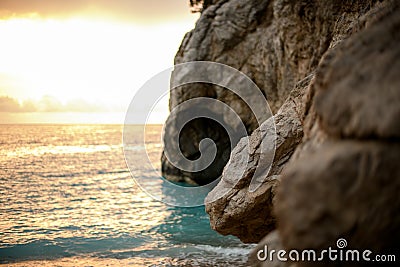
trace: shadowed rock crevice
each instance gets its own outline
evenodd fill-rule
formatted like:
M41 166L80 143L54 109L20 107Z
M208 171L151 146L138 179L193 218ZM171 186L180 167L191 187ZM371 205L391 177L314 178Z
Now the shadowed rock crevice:
M186 177L190 176L198 185L202 185L210 183L215 180L214 175L215 172L222 172L222 170L228 161L231 150L230 139L227 130L216 121L208 118L196 118L186 124L182 130L180 135L179 141L181 145L180 149L187 153L183 155L190 160L195 160L200 158L201 154L199 149L201 140L205 138L209 138L217 144L217 152L215 158L208 168L201 171L192 173L182 172L182 175ZM183 134L191 131L196 132L190 135L191 136L196 136L197 139L192 139L188 140L189 136L187 134Z

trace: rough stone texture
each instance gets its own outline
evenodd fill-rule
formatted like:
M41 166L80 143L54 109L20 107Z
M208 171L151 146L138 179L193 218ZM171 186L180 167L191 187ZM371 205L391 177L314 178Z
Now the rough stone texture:
M268 232L275 228L275 218L270 216L271 210L267 210L272 207L271 202L275 194L276 186L279 182L279 177L275 176L272 176L262 184L256 192L249 192L248 190L230 189L228 193L224 192L225 196L231 200L228 202L217 200L215 204L206 206L206 209L209 214L214 214L216 215L211 217L211 225L214 230L226 235L234 233L239 236L240 236L243 242L254 242L254 240L259 240ZM224 182L220 182L215 192L219 192L221 189L229 188L229 185Z
M289 249L303 249L312 248L321 249L330 247L336 247L336 239L345 238L348 242L348 248L369 249L375 253L389 252L398 246L400 235L398 228L400 224L400 217L397 213L400 209L400 202L398 195L400 188L400 169L398 165L400 157L400 144L396 144L373 141L357 141L350 140L325 142L315 153L303 156L307 163L301 160L292 163L284 172L282 181L276 201L276 211L279 222L279 229L285 247Z
M261 186L254 192L249 192L249 184L255 172L255 167L259 165L261 137L268 135L273 136L272 127L262 127L270 122L267 121L251 135L248 144L244 138L238 144L232 152L230 160L225 168L221 180L215 188L211 191L206 199L206 210L209 214L212 228L217 231L223 234L233 234L237 236L244 242L257 242L269 232L275 228L275 220L272 214L274 190L279 182L279 177L273 174L279 174L303 136L302 127L302 122L305 111L305 106L300 102L307 91L309 83L313 75L311 75L300 82L292 92L285 103L274 117L276 133L276 149L272 167L263 180ZM249 153L249 159L243 174L241 171L240 164ZM264 128L266 133L259 133Z
M359 0L350 2L341 0L323 1L252 0L244 2L240 0L222 0L214 2L203 11L194 30L185 35L175 59L176 64L192 61L212 61L226 64L241 71L247 75L258 85L268 101L273 113L278 111L297 83L309 75L315 69L324 53L338 42L352 33L352 23L371 8L375 0L363 1ZM172 90L170 97L170 109L194 97L204 96L220 100L232 107L242 119L249 133L253 131L260 126L245 103L235 95L215 86L202 84L191 84ZM182 153L188 158L195 158L198 153L198 143L206 134L219 136L224 135L223 131L217 130L213 131L213 127L207 127L209 120L200 120L181 132L173 125L166 127L165 131L171 136L178 135L183 136L181 146ZM164 176L168 179L194 180L195 183L204 184L220 176L227 161L227 157L220 157L220 162L215 162L215 166L203 173L185 173L174 167L163 157L162 169ZM227 150L226 138L219 138L216 142L217 147Z
M319 251L330 246L336 249L336 241L340 238L345 238L348 243L347 249L371 250L376 254L393 254L398 258L400 215L400 201L397 195L400 188L400 170L398 165L400 161L399 124L398 115L400 87L398 66L400 46L399 31L400 14L398 6L393 1L379 5L360 19L356 27L361 32L328 52L320 64L316 75L307 94L309 106L303 125L304 135L301 142L297 147L283 173L274 202L274 212L277 218L280 240L275 231L265 237L249 257L254 260L254 256L258 249L266 245L272 249L279 248L300 250L313 248ZM297 266L377 266L377 263L357 262L305 262L297 263ZM254 266L275 266L270 262L261 262L255 261ZM344 118L337 120L339 112Z
M273 211L273 198L274 194L270 194L257 203L247 202L250 181L254 173L255 166L259 165L259 145L261 141L258 128L250 137L250 143L254 144L249 147L241 147L240 143L231 154L231 158L226 167L220 183L210 193L206 201L206 209L210 216L212 228L223 234L233 234L239 237L243 242L257 242L276 227ZM268 174L266 174L259 189L251 194L264 194L258 190L269 188L275 188L278 180L271 178L279 174L292 156L293 152L302 140L311 139L302 145L304 150L322 142L326 138L326 134L319 128L312 103L315 91L314 87L309 85L314 84L313 73L311 70L309 75L297 83L287 99L274 116L276 128L276 151L272 166ZM358 30L363 29L358 21L348 22L358 17L354 12L349 14L344 12L332 28L336 35L332 37L329 51L334 49L341 39ZM235 170L248 152L250 156L246 170L243 174ZM306 132L308 136L303 136L303 127L309 128Z
M399 54L400 32L400 22L393 19L385 23L384 27L372 27L363 34L358 35L356 42L346 42L337 50L329 63L329 69L321 74L316 85L317 89L321 91L318 95L315 102L317 111L321 118L321 125L325 131L334 136L357 138L400 138L400 92L399 88L400 80L399 72L400 68ZM336 101L331 99L340 99L340 104Z
M335 245L337 238L345 238L348 242L347 249L368 249L377 254L398 254L400 218L400 201L398 194L400 187L400 144L398 138L400 134L399 114L400 92L400 56L400 9L397 3L389 2L388 6L369 14L361 20L364 30L345 41L327 55L318 70L311 90L315 92L315 98L308 116L302 143L296 150L289 164L282 174L282 179L275 202L275 210L283 245L288 249L303 249L308 248L323 249ZM322 266L338 266L338 263L324 262ZM355 266L371 266L363 262L357 262ZM318 264L303 263L299 266L313 266Z

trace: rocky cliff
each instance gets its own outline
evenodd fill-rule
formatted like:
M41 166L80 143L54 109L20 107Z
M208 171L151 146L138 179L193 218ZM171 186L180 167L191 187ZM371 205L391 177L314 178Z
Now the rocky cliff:
M224 63L245 73L257 84L268 101L274 115L263 123L274 120L276 151L272 166L255 191L249 189L255 166L259 165L262 126L249 113L248 107L234 95L228 94L213 85L187 85L171 92L170 105L171 109L189 99L200 96L215 98L231 105L245 123L250 138L246 149L239 144L233 151L227 149L226 140L218 128L204 121L195 123L180 133L172 126L165 130L186 136L186 150L182 152L189 158L195 156L199 141L206 136L213 136L221 155L231 153L230 157L222 156L204 173L184 173L176 169L164 158L163 170L166 177L185 177L199 184L205 184L222 174L222 179L208 196L206 209L210 216L212 228L223 234L233 234L245 242L259 242L286 249L326 248L335 244L337 238L345 238L351 248L367 248L377 253L392 253L399 246L400 201L396 194L400 189L400 142L400 11L398 1L339 1L231 0L218 0L204 9L194 30L186 35L176 56L176 63L207 60ZM246 156L250 156L244 173L235 172L235 167ZM258 263L253 254L254 263L269 266L282 263ZM295 264L301 266L312 266L311 262ZM231 180L238 181L234 187ZM324 267L333 263L325 262Z
M204 10L194 29L185 36L175 58L175 64L193 61L210 61L223 63L241 71L252 79L259 87L266 98L273 113L277 112L298 82L308 76L317 66L322 56L328 48L349 34L351 22L369 10L375 1L288 1L252 0L248 1L236 0L218 0ZM232 107L241 118L250 133L259 126L248 106L239 97L215 86L200 84L194 84L187 86L183 86L172 91L170 95L170 110L184 102L195 97L208 97L220 100ZM190 159L198 157L198 143L207 136L213 139L220 151L224 151L228 148L226 134L223 130L215 128L209 120L198 119L181 132L181 144L182 152L186 158ZM201 185L217 178L229 159L223 153L218 155L217 160L207 169L201 172L192 173L184 172L174 166L163 156L163 174L171 179L191 180ZM171 125L165 128L169 136L177 135L181 129L175 125Z

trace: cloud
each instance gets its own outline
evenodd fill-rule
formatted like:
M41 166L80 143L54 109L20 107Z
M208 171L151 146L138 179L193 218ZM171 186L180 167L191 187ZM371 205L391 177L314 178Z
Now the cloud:
M31 105L33 104L31 102L27 102L21 105L16 99L6 96L1 96L0 99L0 112L31 112L35 110L35 107Z
M43 18L62 17L67 17L84 14L89 15L95 15L108 16L120 19L139 21L159 21L171 19L176 19L186 15L190 15L188 0L145 0L120 0L116 1L106 0L21 0L2 0L0 4L0 13L3 17L18 16L25 16L31 14L36 14Z
M103 105L98 104L94 103L90 103L84 100L80 99L74 99L67 102L63 103L55 97L46 95L48 96L43 96L40 100L36 101L32 100L26 100L21 102L14 98L7 96L0 96L0 112L20 113L23 112L89 112L87 113L96 112L106 112L117 111Z
M20 104L15 99L8 97L0 97L0 111L3 112L18 112L21 108Z

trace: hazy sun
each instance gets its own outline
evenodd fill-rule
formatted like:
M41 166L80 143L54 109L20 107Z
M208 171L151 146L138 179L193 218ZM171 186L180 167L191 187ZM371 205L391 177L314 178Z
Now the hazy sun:
M111 21L90 20L82 18L60 19L56 20L35 18L0 20L0 96L10 96L19 100L39 101L44 96L51 96L57 98L63 104L76 98L88 103L106 106L108 110L119 111L124 111L135 92L144 82L155 74L173 65L173 58L184 34L193 27L193 20L165 24L143 25Z

